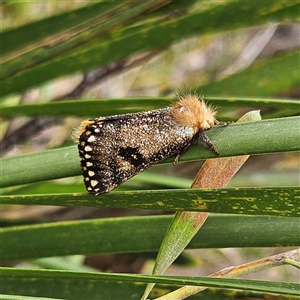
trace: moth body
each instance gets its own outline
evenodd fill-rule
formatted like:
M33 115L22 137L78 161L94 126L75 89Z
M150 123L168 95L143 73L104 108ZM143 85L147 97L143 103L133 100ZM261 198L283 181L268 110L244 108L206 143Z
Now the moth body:
M84 121L81 123L79 141L78 147L84 179L87 191L96 195L106 193L112 190L135 175L143 171L153 165L175 155L174 165L178 162L181 154L193 143L200 139L214 152L219 155L217 150L203 131L209 130L215 124L220 122L216 121L215 116L216 112L195 95L182 95L175 104L169 107L150 111L105 117Z

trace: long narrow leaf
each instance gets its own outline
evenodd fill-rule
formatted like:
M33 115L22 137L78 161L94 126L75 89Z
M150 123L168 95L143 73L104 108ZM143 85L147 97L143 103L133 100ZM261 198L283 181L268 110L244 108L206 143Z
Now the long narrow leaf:
M153 97L149 98L144 97L142 98L110 99L90 100L66 101L52 102L33 104L29 104L10 106L0 106L1 113L2 117L27 116L71 116L86 117L90 118L95 117L137 112L155 109L170 105L173 99L164 97L166 98ZM260 108L267 107L270 109L276 109L280 110L287 109L294 112L294 114L300 113L300 105L299 101L290 99L264 99L228 97L227 98L217 97L207 97L206 99L210 104L225 107L249 107Z
M141 252L158 251L161 243L173 217L169 216L148 216L144 217L113 218L94 220L61 222L11 227L0 229L0 240L5 241L1 246L1 257L2 261L80 254L131 252ZM300 246L300 225L299 218L262 216L214 215L210 215L198 234L193 239L188 246L188 249L240 247L257 247Z
M240 124L233 124L225 127L217 126L210 130L207 134L223 157L229 156L258 154L300 150L299 131L296 129L299 128L300 117L285 118L259 121ZM80 163L76 147L74 146L60 149L46 151L14 157L5 158L0 160L2 171L0 175L0 187L5 187L64 177L72 176L81 174ZM211 151L199 143L189 148L187 152L181 157L181 161L189 161L216 157ZM173 158L164 161L167 163L173 162Z
M201 189L186 189L152 190L108 193L97 197L86 193L82 194L58 194L24 195L12 195L0 196L0 204L38 205L65 206L69 206L74 207L78 206L105 207L159 210L208 212L221 213L230 213L246 215L260 215L289 216L293 217L300 216L300 207L299 202L300 190L298 186L290 187L243 188Z
M22 282L22 287L26 283L28 291L35 286L31 283L41 282L44 288L50 284L49 289L53 291L52 294L57 295L57 289L63 282L74 285L74 283L78 284L83 290L80 294L82 298L86 298L87 292L85 287L91 283L95 284L102 285L101 295L103 300L103 295L108 299L137 299L137 294L132 298L132 295L118 295L118 285L124 282L130 283L139 282L145 283L153 281L157 283L180 285L185 284L203 286L246 290L261 291L272 293L284 294L298 296L300 295L299 291L300 285L295 283L289 283L281 282L280 284L270 281L265 281L251 280L220 278L186 277L156 276L121 274L72 272L68 271L38 270L15 269L5 268L1 268L1 274L6 275L1 278L3 284L1 286L3 291L8 291L12 292L11 288L15 288L16 282ZM114 298L109 294L105 294L105 285L110 282L113 282L115 291ZM111 287L109 291L111 294Z

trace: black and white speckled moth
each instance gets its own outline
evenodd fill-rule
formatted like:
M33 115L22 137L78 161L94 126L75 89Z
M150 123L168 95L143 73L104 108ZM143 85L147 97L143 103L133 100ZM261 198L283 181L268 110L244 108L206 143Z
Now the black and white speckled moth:
M92 120L83 121L79 130L79 142L78 146L86 189L92 194L97 195L109 192L132 177L153 165L170 157L176 155L173 165L175 165L185 150L195 142L200 140L215 153L220 154L211 142L205 132L217 124L226 125L227 123L219 122L215 119L216 111L192 93L178 96L178 101L169 107L150 111L96 118Z

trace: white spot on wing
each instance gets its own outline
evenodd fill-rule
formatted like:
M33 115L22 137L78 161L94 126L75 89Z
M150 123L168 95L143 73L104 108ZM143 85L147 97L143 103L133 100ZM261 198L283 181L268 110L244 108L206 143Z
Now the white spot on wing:
M96 139L94 135L92 135L86 140L91 143L95 142Z
M98 181L96 180L92 180L91 182L91 186L94 187L98 184Z
M95 172L91 171L90 172L89 170L88 175L91 177L95 175Z

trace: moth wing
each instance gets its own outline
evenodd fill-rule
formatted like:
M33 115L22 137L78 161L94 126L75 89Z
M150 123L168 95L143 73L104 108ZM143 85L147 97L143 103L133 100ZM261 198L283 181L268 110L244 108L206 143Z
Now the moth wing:
M85 121L82 132L79 139L79 151L85 184L88 191L96 195L108 192L115 188L132 177L159 162L173 155L181 152L192 139L193 135L192 129L174 125L169 115L167 109L160 109L160 110L95 119L90 121Z

